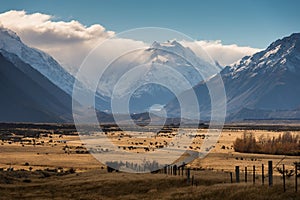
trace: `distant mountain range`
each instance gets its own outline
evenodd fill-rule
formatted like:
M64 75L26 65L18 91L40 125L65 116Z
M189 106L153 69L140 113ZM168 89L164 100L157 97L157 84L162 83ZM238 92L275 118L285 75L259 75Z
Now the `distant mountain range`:
M139 113L140 112L147 112L153 104L165 105L175 97L174 92L169 88L176 88L176 92L180 93L187 89L179 85L175 75L176 72L182 76L181 80L185 79L190 88L196 85L202 80L215 74L221 70L221 68L210 62L196 55L190 48L186 47L174 40L161 43L155 42L148 48L135 51L131 54L124 55L113 62L101 78L99 82L98 92L106 96L111 97L114 89L114 97L118 98L120 102L125 101L124 99L128 94L131 97L129 106L131 112ZM138 66L143 68L138 72L128 74L128 80L134 80L133 84L131 81L124 82L123 81L117 91L115 87L119 80L127 73ZM162 86L158 83L164 83L165 87ZM172 69L170 70L164 66L168 66Z
M1 112L0 117L0 121L6 121L41 122L45 121L50 122L63 121L71 122L73 121L72 112L72 94L75 78L70 74L53 58L49 55L39 50L26 46L14 32L4 28L0 28L0 44L1 66L2 71L1 78L3 83L7 73L6 68L11 71L15 70L16 75L10 74L12 77L3 84L0 87L5 85L6 90L0 90L4 96L4 91L16 92L16 95L9 97L7 102L4 97L0 101L0 106L4 107L7 112ZM97 93L95 99L96 106L100 110L105 110L109 109L109 100L105 97ZM89 91L88 87L82 83L77 83L78 90ZM22 93L28 95L28 103L25 103L26 99L18 98ZM12 112L8 112L10 107L5 104L12 103ZM50 98L46 98L49 93L56 99ZM35 105L35 100L39 102L41 106ZM55 99L62 103L64 107L56 102ZM35 86L40 87L38 91L34 89ZM31 86L27 85L28 82L32 82ZM51 106L45 102L52 102ZM14 100L20 102L14 104ZM11 118L7 116L11 114ZM33 110L29 109L30 106Z
M246 56L236 63L230 66L225 67L220 73L224 82L227 98L227 120L233 121L237 120L250 119L300 119L300 34L296 33L274 42L267 49L250 56ZM199 100L199 105L202 110L201 114L204 118L209 119L210 99L206 85L215 81L216 77L213 77L206 82L202 82L193 88L197 95ZM167 109L172 110L175 117L178 106L174 100L168 104ZM188 95L188 90L182 95Z
M0 54L0 89L1 93L0 104L0 121L5 122L72 122L72 99L68 94L53 83L39 72L13 54L2 52ZM13 64L7 57L7 56L14 60ZM3 54L5 54L5 58Z
M74 77L63 68L54 58L47 54L37 49L29 47L23 43L19 37L13 31L4 28L0 28L0 53L9 61L14 64L16 64L16 61L19 60L29 65L36 70L69 95L71 96L73 91L73 86L75 81L75 77ZM109 99L97 93L95 99L97 108L100 110L104 110L109 109ZM78 90L82 90L85 91L89 90L88 85L83 83L77 83Z
M237 121L247 119L300 119L300 34L296 33L276 41L265 50L243 58L233 65L218 69L224 82L227 98L227 121ZM1 94L0 105L0 121L8 122L72 122L72 91L75 78L62 67L49 55L36 49L26 46L16 34L7 29L0 28L0 90ZM215 73L216 67L197 56L192 50L175 41L170 41L163 43L154 42L148 49L140 51L138 56L139 60L124 64L122 58L113 63L111 68L115 73L111 77L109 69L100 80L95 99L98 113L106 122L112 120L110 104L110 96L114 86L123 74L134 67L138 63L144 63L145 73L138 78L145 83L149 80L163 80L174 87L179 84L172 79L168 79L168 74L160 73L160 67L165 64L171 67L185 77L193 88L186 91L180 91L181 95L188 97L190 92L194 91L197 95L202 119L207 121L210 117L210 101L209 92L206 85L216 81ZM130 103L130 110L134 113L145 113L154 103L165 107L170 117L178 118L180 115L178 103L173 93L167 89L150 82L145 84L133 93ZM131 91L137 85L124 85L124 90L119 90L120 99ZM90 91L88 85L84 83L78 83L79 90ZM199 75L199 71L210 79L205 80ZM74 100L79 106L82 102ZM103 111L109 112L106 115Z

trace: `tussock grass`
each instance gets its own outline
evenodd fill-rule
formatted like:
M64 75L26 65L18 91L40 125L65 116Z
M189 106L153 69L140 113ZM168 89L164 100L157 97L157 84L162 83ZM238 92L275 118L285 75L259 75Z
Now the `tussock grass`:
M209 172L202 171L197 177L197 186L192 186L188 184L185 178L180 176L170 176L162 174L139 174L117 173L106 173L105 170L95 170L86 172L66 175L64 176L51 176L47 178L39 178L33 174L32 176L26 176L32 182L23 182L21 177L19 182L15 182L12 184L0 184L0 199L215 199L239 199L248 200L272 199L276 200L289 199L300 199L300 195L295 193L292 185L288 186L287 192L283 194L282 185L275 185L270 188L266 186L247 184L232 184L228 183L228 177L223 174L225 173Z

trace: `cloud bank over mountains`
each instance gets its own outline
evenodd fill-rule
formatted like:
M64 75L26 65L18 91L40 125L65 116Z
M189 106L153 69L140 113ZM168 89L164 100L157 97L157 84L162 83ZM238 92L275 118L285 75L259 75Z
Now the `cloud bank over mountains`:
M260 51L262 50L260 49L244 46L239 46L235 44L232 44L228 45L222 44L222 40L211 41L207 41L203 40L201 41L195 41L195 43L205 49L208 54L221 65L224 66L229 65L244 57L244 56L251 55Z
M40 49L50 54L64 66L68 71L74 74L90 51L98 44L108 38L115 36L115 32L108 30L99 24L95 24L90 26L86 26L75 20L67 21L60 21L54 16L41 13L27 13L24 11L18 11L12 10L0 14L0 26L10 29L17 33L21 38L23 42L32 47ZM251 48L253 47L242 47L235 44L225 45L220 41L201 41L195 41L195 45L190 42L182 43L192 49L199 45L215 60L222 66L228 65L240 59L246 55L251 55L261 49ZM107 49L109 55L113 57L118 55L118 52L123 52L127 49L131 49L131 47L145 47L150 45L143 42L130 39L124 39L120 38L115 40L115 45ZM101 59L101 55L99 55L99 59Z

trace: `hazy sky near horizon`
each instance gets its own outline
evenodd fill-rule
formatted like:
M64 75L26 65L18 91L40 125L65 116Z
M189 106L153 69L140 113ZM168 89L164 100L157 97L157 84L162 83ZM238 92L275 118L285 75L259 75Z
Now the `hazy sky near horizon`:
M94 24L100 24L108 30L116 32L120 32L134 28L151 26L169 28L182 32L190 36L196 40L221 40L223 44L236 44L240 46L249 46L262 49L267 47L270 43L279 38L289 35L294 32L300 32L300 14L299 10L300 6L300 1L296 0L211 0L189 0L185 1L173 0L164 0L166 1L152 0L145 1L137 0L104 0L75 1L67 0L63 1L55 0L10 0L1 2L0 11L2 13L11 10L24 10L28 13L33 13L38 12L56 16L53 20L62 21L69 21L74 19L87 26Z

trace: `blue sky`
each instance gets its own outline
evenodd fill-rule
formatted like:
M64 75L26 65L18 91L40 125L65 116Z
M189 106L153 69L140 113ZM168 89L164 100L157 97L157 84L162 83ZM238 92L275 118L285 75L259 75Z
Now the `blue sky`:
M4 12L10 10L24 10L29 13L38 12L44 13L56 16L58 20L69 20L74 19L88 26L97 23L102 25L108 30L119 32L133 28L148 26L153 26L169 28L182 32L198 40L222 40L224 44L233 44L244 45L259 48L265 48L273 41L284 36L290 35L293 32L300 32L300 11L300 0L209 0L197 1L189 0L185 1L171 0L143 0L97 0L82 1L60 0L10 0L8 1L2 1L0 7L0 12Z

